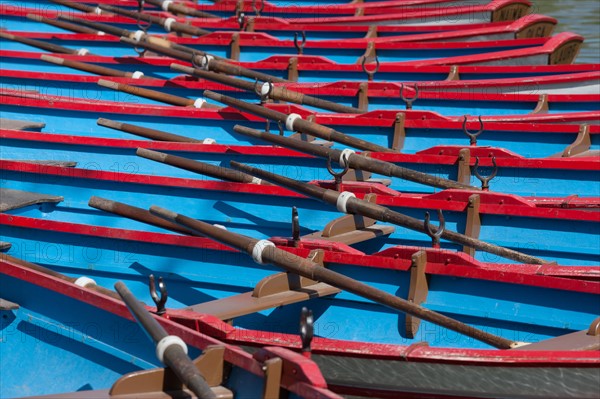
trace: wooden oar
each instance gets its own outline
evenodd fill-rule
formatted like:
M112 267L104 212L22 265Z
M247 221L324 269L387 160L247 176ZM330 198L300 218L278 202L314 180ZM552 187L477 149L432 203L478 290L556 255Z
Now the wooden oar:
M138 148L136 152L138 156L158 162L166 164L182 169L223 180L232 182L271 185L272 184L245 173L236 170L206 163L197 161L182 157L142 148Z
M203 143L203 141L190 138L162 131L139 126L115 121L104 118L100 118L96 121L98 125L125 132L153 140L160 141L182 142L197 143Z
M437 177L420 172L415 171L387 162L375 159L362 155L357 154L352 151L332 149L284 136L276 135L239 125L235 125L233 130L240 134L264 140L280 146L296 150L305 153L332 160L339 163L343 166L348 165L350 168L367 171L387 176L400 178L421 183L429 186L440 187ZM457 183L461 189L480 190L476 187Z
M128 72L106 67L94 64L81 62L44 54L40 56L40 60L54 64L59 65L78 70L92 73L98 75L131 78L139 78L143 76L143 73L139 72ZM151 77L143 77L147 79L155 79Z
M34 21L57 27L61 29L75 32L79 33L90 34L102 34L102 32L95 29L82 26L72 23L64 21L61 21L54 19L47 18L37 14L27 14L26 17L27 18Z
M70 8L87 13L100 13L98 8L96 6L92 6L84 4L80 2L76 2L67 0L50 0L50 2L64 6Z
M34 47L47 51L54 53L58 53L80 55L91 55L87 49L82 49L76 50L65 47L51 43L49 43L42 41L28 38L13 34L5 33L7 32L0 31L0 38L17 42Z
M181 338L169 335L165 329L161 326L155 318L145 307L130 291L123 282L118 281L115 285L116 290L144 331L145 331L156 346L156 351L158 359L165 365L170 368L183 384L185 384L199 399L216 399L217 397L191 359L187 356L187 346Z
M232 247L251 255L256 262L262 264L272 264L280 267L289 272L295 273L304 277L323 282L338 288L368 299L401 312L408 314L476 339L498 348L505 349L515 347L517 343L474 328L459 321L430 310L341 274L317 265L311 261L277 248L274 244L265 240L258 240L222 229L211 225L159 207L154 206L149 209L151 213L192 230L199 234L209 237L228 246Z
M416 231L425 232L424 221L393 211L386 207L356 198L352 193L326 189L272 173L231 160L231 166L244 172L321 201L336 206L340 212L365 216L377 220L390 223ZM519 262L530 264L548 264L545 260L516 251L479 240L460 233L444 229L441 237L450 241Z
M298 114L290 114L290 115L255 104L253 104L208 90L204 90L205 97L256 115L285 124L287 130L300 132L324 139L348 145L358 149L379 152L396 152L388 148L368 142L362 139L358 139L322 125L304 120Z
M178 22L173 18L164 18L144 13L124 9L106 4L99 4L98 7L102 10L121 15L137 20L142 20L153 24L162 26L167 32L173 31L182 34L194 36L202 36L211 33L210 31Z
M201 98L194 100L157 91L136 86L125 84L103 79L99 79L97 83L99 86L145 98L172 105L198 108L209 109L221 108L221 107L208 103Z
M364 113L360 109L343 105L316 97L308 95L280 86L275 86L269 82L263 83L257 88L257 84L246 80L238 79L225 75L190 67L175 63L170 66L172 70L185 73L190 75L217 82L233 87L253 92L259 93L274 100L284 101L298 104L311 106L340 113L348 113L355 114Z
M145 0L147 3L152 4L166 11L170 12L174 14L180 14L189 16L193 17L210 18L220 18L213 14L193 8L185 6L176 2L171 1L159 0Z
M181 50L179 46L166 47L149 42L144 39L138 41L127 37L122 37L121 41L135 47L141 47L153 52L167 56L176 59L202 66L202 68L216 72L223 73L230 75L248 77L246 78L256 79L267 82L282 83L290 81L271 75L259 72L223 61L222 57L218 57L199 50L192 49L193 53Z
M85 277L76 278L70 277L50 269L44 267L4 253L0 253L0 258L7 261L50 276L65 281L78 285L78 286L93 290L97 292L115 299L120 299L120 297L113 291L97 285L92 279ZM179 229L183 229L181 227L177 226Z

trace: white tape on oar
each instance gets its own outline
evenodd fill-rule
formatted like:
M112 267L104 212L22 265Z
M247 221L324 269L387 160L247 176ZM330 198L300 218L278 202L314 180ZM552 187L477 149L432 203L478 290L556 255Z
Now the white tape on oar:
M255 262L260 264L264 264L262 257L263 252L266 248L271 246L275 248L275 244L267 240L259 240L254 246L252 252L252 257Z
M89 54L89 50L85 48L82 48L77 51L77 55L84 56L88 54Z
M208 70L209 65L210 61L214 60L214 57L211 55L205 54L202 58L200 64L200 65L203 69Z
M356 198L355 194L350 192L344 191L345 192L341 192L337 199L336 206L339 212L348 213L347 210L347 205L348 201L352 198Z
M137 30L133 35L133 41L134 39L137 43L138 42L145 36L145 32L141 30Z
M262 179L258 178L253 176L252 179L251 183L254 184L260 184L258 185L262 184Z
M188 349L186 344L180 337L172 335L168 335L159 341L156 346L156 355L160 362L164 364L164 354L167 349L173 345L180 346L187 355Z
M195 100L193 106L196 108L202 108L203 104L206 102L203 98L199 98Z
M294 131L294 125L295 121L302 118L301 116L295 113L289 114L285 121L285 125L287 130L290 131Z
M94 14L98 15L102 15L102 9L100 7L96 7L93 12L94 12Z
M97 35L102 36L106 35L106 33L102 31L97 31Z
M267 82L265 82L261 87L261 95L264 96L268 95L270 93L271 89L271 83Z
M77 278L74 283L76 285L84 288L88 286L94 286L98 284L92 279L87 277L82 276L82 277Z
M166 19L165 20L163 26L165 30L169 32L171 31L171 27L174 22L176 22L177 21L173 18L168 18Z
M227 231L227 228L225 226L218 224L213 224L213 226L223 230Z
M202 141L202 144L216 144L216 140L212 138L207 138Z
M341 166L345 168L348 160L351 155L355 154L355 151L351 149L343 149L341 153L338 162Z
M135 71L134 73L133 71L131 78L134 79L139 79L144 76L143 72L139 71Z
M169 6L174 2L170 0L164 0L161 6L164 11L169 11Z

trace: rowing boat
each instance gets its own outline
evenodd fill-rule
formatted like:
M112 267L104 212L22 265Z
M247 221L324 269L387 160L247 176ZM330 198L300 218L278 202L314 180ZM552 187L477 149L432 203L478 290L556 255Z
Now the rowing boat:
M134 201L143 207L176 203L179 209L193 209L193 216L200 218L210 217L213 223L227 225L233 223L241 228L260 231L264 238L288 235L291 206L299 208L302 233L309 234L320 231L341 216L336 209L271 185L255 184L225 183L213 180L174 178L116 171L102 171L10 161L0 161L5 188L67 196L65 204L71 210L64 215L60 212L47 212L46 218L68 218L73 221L86 217L87 203L91 196L96 195L124 202ZM564 265L598 265L598 213L574 209L560 209L560 204L568 200L554 199L555 207L533 206L535 200L528 202L512 196L478 192L491 206L483 218L484 224L489 223L490 228L470 228L466 220L473 211L469 211L469 200L474 191L447 191L431 196L401 196L382 187L376 191L372 184L365 183L340 187L354 192L362 198L366 195L379 205L387 207L419 220L417 229L400 225L393 231L377 235L377 239L352 244L370 253L395 245L409 245L430 246L431 239L424 234L422 218L426 211L443 208L448 231L463 231L480 239L501 246L521 250L536 257L534 263L544 262L541 258L555 260ZM479 247L487 252L476 252L475 259L490 260L487 247ZM9 230L12 218L3 215L4 230ZM462 249L461 245L444 241L444 248ZM323 182L310 187L334 188L330 182ZM598 206L596 198L590 200L590 206ZM544 242L539 241L540 231L544 231ZM32 210L34 216L39 217L39 210ZM577 248L572 246L571 242L578 242ZM211 208L210 216L205 212Z
M172 395L190 394L183 391L172 371L162 369L155 350L122 302L112 297L100 294L29 268L2 256L0 270L2 329L1 359L2 397L16 397L49 395L53 398L122 398L133 394L139 397L163 397L168 391ZM163 318L156 318L164 329L185 346L193 358L198 357L195 364L203 373L213 393L230 397L235 394L260 396L266 391L279 398L279 388L307 398L340 398L327 389L323 378L315 364L301 355L279 348L266 348L251 355L240 348L220 341ZM278 364L280 373L278 378L273 371L272 364ZM167 345L162 356L167 357ZM72 394L61 395L70 390Z
M109 286L117 278L125 280L134 293L145 300L151 300L146 277L151 273L163 275L169 294L167 315L171 319L226 341L249 346L276 345L313 351L312 359L321 366L329 386L344 393L377 396L402 392L436 395L449 392L461 396L521 396L532 377L542 380L544 389L536 391L539 397L565 396L563 378L577 382L577 396L589 398L598 377L597 344L597 323L589 324L598 315L597 282L550 277L554 273L565 273L555 266L485 265L465 257L434 249L399 247L371 256L336 245L322 254L327 269L353 276L400 297L412 295L432 310L451 315L494 334L530 343L579 330L593 331L589 337L584 332L545 342L508 351L491 350L488 345L423 321L419 325L399 317L394 311L378 306L355 295L304 280L300 289L278 287L277 281L288 278L269 265L252 265L250 258L205 238L126 230L46 220L37 222L33 229L26 229L26 217L14 215L10 231L25 229L14 240L10 253L23 255L44 265L79 278L83 274L101 286ZM293 323L302 304L313 310L315 338L299 344ZM434 369L440 381L435 384L406 377L407 370ZM419 262L429 277L426 292L408 288L419 273L414 262ZM319 244L287 247L286 251L306 257ZM486 386L476 383L475 376L486 373ZM459 370L464 379L449 378ZM409 338L408 328L415 328L414 338ZM509 375L514 384L501 384ZM220 321L233 319L233 326ZM284 240L279 240L279 248L285 247ZM287 306L271 308L282 302ZM54 234L44 234L46 228Z

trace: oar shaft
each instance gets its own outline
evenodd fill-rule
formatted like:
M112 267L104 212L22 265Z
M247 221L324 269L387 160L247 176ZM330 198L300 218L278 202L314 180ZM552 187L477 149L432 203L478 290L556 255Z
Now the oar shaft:
M89 200L88 205L93 208L101 210L105 212L121 216L147 224L168 230L183 234L194 235L192 231L170 222L151 214L148 210L118 202L96 196L92 196Z
M100 31L104 32L108 34L120 37L123 36L129 37L131 35L131 31L111 25L98 22L94 22L74 16L70 14L59 14L57 19L68 21L75 24L84 26Z
M108 88L113 90L130 94L137 96L172 105L181 106L194 106L195 100L190 99L161 92L136 86L129 85L103 79L99 79L97 83L100 86Z
M357 108L345 106L334 102L325 100L298 92L281 86L272 86L272 90L268 95L271 99L282 101L311 106L339 113L347 113L356 114L363 112ZM186 66L179 64L172 64L171 69L181 72L204 79L218 82L233 87L254 92L258 89L262 90L262 86L257 88L255 83L246 80L238 79L225 75Z
M478 188L424 173L416 171L387 162L356 154L343 155L348 166L354 169L367 171L387 176L396 177L434 187L447 189L448 188L478 190ZM320 157L329 159L339 162L343 154L341 150L331 149L299 140L283 136L268 133L242 126L236 124L234 131L241 134L264 140L283 147L289 148Z
M253 79L278 83L288 82L287 80L279 78L275 76L256 71L223 61L222 57L213 56L200 50L188 49L191 51L181 51L182 46L172 44L170 48L152 43L145 40L136 41L126 37L122 37L121 41L130 45L144 48L150 51L183 61L191 62L193 56L196 64L201 64L203 55L208 57L206 69L216 72L223 73L230 75L241 76Z
M325 126L298 118L290 121L290 116L281 112L274 110L255 104L250 103L207 90L203 92L205 97L262 117L268 119L283 123L294 130L327 140L333 141L351 146L358 149L381 152L393 152L393 150L359 139L347 135Z
M231 160L230 164L234 168L292 190L335 206L337 206L340 193L333 190L326 189L285 177L237 162ZM423 221L391 210L386 207L355 198L349 198L345 204L346 211L350 214L359 214L379 221L391 223L416 231L425 232ZM534 264L547 264L545 260L506 248L492 244L455 232L444 230L442 237L453 242L471 247L486 252L523 263Z
M51 43L49 43L42 41L28 38L0 31L0 38L17 42L34 47L54 53L73 54L78 54L78 50L75 50Z
M70 8L87 13L93 13L96 9L96 7L94 6L87 5L80 2L77 2L65 0L50 0L50 2L64 6Z
M184 34L195 36L202 36L212 32L199 28L178 22L173 20L152 15L129 10L105 4L100 4L99 7L104 10L134 19L138 19L162 26L168 31L173 31Z
M170 367L180 380L183 383L200 398L205 399L216 399L216 396L187 354L187 347L185 350L178 344L166 345L162 360L166 366ZM161 345L169 335L153 316L121 281L115 283L115 288L129 309L131 313L153 341L156 345Z
M98 34L99 32L98 30L79 25L65 21L61 21L44 17L40 15L34 14L27 14L26 17L31 20L57 27L61 29L75 32L79 33L90 34Z
M132 134L153 140L159 141L178 142L198 143L202 143L202 141L162 131L135 125L124 123L103 118L99 118L97 121L98 125Z
M396 310L400 311L482 341L499 348L507 349L514 345L512 341L488 333L469 326L461 322L425 308L329 269L319 266L309 260L279 249L274 246L265 246L260 250L263 263L273 264L293 273L318 281L323 282L355 294ZM157 207L151 207L150 211L156 215L179 224L222 243L254 256L256 246L260 244L258 240L238 234L226 231L206 223Z
M196 173L231 182L245 183L262 184L262 180L255 177L239 171L214 165L160 152L142 148L138 148L136 154L141 157L169 165Z
M41 60L58 65L61 65L70 68L92 73L97 75L106 76L122 77L131 78L133 73L119 70L98 65L94 64L81 62L43 54L40 57Z

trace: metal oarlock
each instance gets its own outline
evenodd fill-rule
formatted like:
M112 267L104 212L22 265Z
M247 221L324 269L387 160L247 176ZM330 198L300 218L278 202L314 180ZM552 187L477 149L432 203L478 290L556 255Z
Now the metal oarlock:
M404 83L401 83L400 92L400 96L403 101L406 105L406 110L412 110L413 106L413 102L417 100L419 97L419 90L418 85L416 82L414 85L414 89L415 93L413 97L409 98L405 96L404 91L405 86Z
M336 173L333 169L331 164L332 160L329 156L327 159L327 164L326 164L328 172L331 174L334 179L336 190L336 191L340 191L341 186L342 182L343 176L348 173L350 165L346 162L344 165L340 165L344 168L341 172Z
M239 25L240 29L240 31L244 31L247 24L247 19L245 13L241 12L237 15L237 21Z
M299 217L298 210L296 206L292 206L292 240L295 246L297 247L300 241L300 230Z
M260 103L262 106L265 102L266 103L273 91L274 87L273 83L271 81L265 82L263 82L260 86L258 79L255 79L254 90L254 91L258 96L260 99Z
M442 210L438 208L438 215L439 225L434 232L433 227L430 222L430 216L429 212L425 212L424 227L425 232L432 240L432 247L438 249L440 248L440 239L443 234L445 230L445 221Z
M297 51L298 56L303 54L303 51L306 44L306 35L305 31L300 32L302 36L302 40L300 43L298 40L298 35L297 31L294 35L294 45Z
M482 120L481 115L478 118L480 126L480 130L474 133L469 131L467 128L468 115L464 115L463 126L463 131L470 139L470 145L472 146L476 146L477 144L477 137L483 133L484 131L484 124Z
M281 121L279 121L277 122L279 133L280 136L284 136L284 123Z
M479 157L476 157L476 161L473 168L473 172L477 179L481 181L482 185L481 187L482 191L489 191L489 182L497 175L498 169L496 162L496 158L492 157L493 170L491 174L487 176L482 176L479 172Z
M376 66L375 69L371 71L367 70L366 65L365 66L367 57L363 57L361 64L362 66L363 71L367 74L368 78L368 81L373 81L375 75L379 70L380 66L380 62L377 55L375 57Z
M260 0L261 5L259 6L261 7L257 7L256 2L256 0L253 0L252 3L252 7L255 12L256 16L260 16L260 15L264 9L265 5L264 0Z
M136 19L136 24L139 29L140 30L146 35L148 30L152 24L152 22L142 22L138 14L137 18ZM138 13L141 13L140 14L144 12L145 0L138 0ZM143 57L147 51L147 49L141 49L137 47L134 47L134 51L136 51L140 57Z
M300 335L302 343L302 353L305 357L310 358L311 356L311 343L314 336L314 323L313 312L307 308L303 307L301 312L300 323Z
M151 297L155 304L157 309L155 313L158 315L163 315L166 311L165 307L168 297L168 293L164 282L162 277L158 277L158 287L160 291L160 297L157 293L155 279L154 275L149 275L149 288Z

